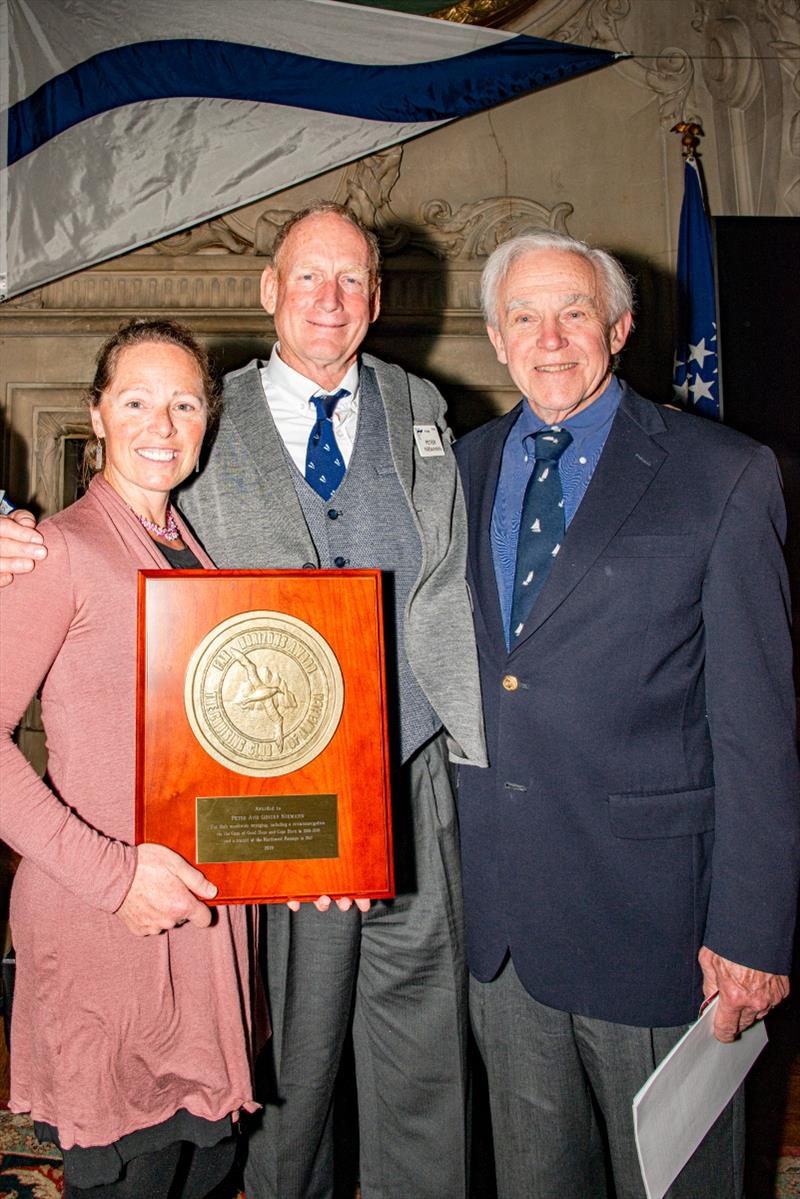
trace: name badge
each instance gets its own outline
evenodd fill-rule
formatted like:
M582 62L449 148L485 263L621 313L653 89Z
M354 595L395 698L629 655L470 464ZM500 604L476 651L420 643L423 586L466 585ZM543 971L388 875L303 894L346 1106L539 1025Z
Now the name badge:
M438 430L434 424L416 424L413 428L415 441L421 457L444 456L445 453Z

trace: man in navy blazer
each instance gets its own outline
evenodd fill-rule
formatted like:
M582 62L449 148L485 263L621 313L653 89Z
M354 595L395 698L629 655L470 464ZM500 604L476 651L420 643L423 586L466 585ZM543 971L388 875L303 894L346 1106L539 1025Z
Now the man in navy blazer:
M562 235L543 233L516 238L496 249L485 269L482 288L489 338L523 397L511 412L464 437L457 445L470 521L469 568L491 768L461 767L459 799L473 1025L488 1072L500 1199L644 1196L633 1136L631 1099L707 998L719 991L716 1037L729 1041L786 996L798 881L798 785L786 576L781 549L785 518L776 464L770 451L730 429L645 400L612 374L612 359L623 347L632 326L632 293L625 272L612 256ZM731 1103L668 1193L674 1199L741 1195L741 1102ZM540 527L539 516L520 525L526 491L557 470L552 511L563 513L546 569L519 567ZM570 443L543 468L536 434ZM524 589L537 572L538 594L526 611Z

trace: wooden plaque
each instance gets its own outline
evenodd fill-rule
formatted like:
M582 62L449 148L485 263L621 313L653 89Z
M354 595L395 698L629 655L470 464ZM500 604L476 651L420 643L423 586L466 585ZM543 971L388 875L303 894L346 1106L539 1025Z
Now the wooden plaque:
M321 895L384 898L394 895L380 571L250 571L169 570L139 572L136 841L166 844L200 869L219 888L214 903L312 900Z

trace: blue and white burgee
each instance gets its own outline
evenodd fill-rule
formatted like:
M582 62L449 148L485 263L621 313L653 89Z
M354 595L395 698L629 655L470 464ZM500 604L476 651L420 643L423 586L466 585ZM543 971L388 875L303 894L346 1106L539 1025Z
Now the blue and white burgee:
M0 298L11 296L187 228L459 118L614 62L616 53L463 24L323 0L71 0L0 0ZM245 250L230 232L234 250Z
M684 176L684 193L680 221L677 279L678 289L678 318L673 382L676 399L683 407L714 419L720 419L720 402L717 345L716 307L711 229L704 203L699 164L691 154L685 161Z

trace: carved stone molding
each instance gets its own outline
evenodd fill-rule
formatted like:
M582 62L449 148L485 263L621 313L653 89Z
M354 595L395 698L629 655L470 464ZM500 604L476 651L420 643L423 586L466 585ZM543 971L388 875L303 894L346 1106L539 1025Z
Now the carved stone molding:
M384 273L384 309L397 299L407 313L447 309L451 304L460 312L470 303L479 311L476 285L451 271L451 267L469 267L474 275L497 245L514 235L541 229L565 232L574 207L565 201L550 207L525 197L492 196L454 208L446 198L427 199L409 219L392 209L391 196L402 170L403 146L395 146L350 165L338 190L346 206L378 235L387 268ZM159 311L188 315L260 311L259 280L262 259L270 255L276 234L293 209L271 208L269 199L207 222L101 266L55 282L42 289L36 305L10 303L4 311L28 314L33 307L48 311L92 311L106 314ZM449 270L431 275L425 261L447 262Z
M45 290L46 309L71 309L141 313L154 310L166 311L178 316L181 311L249 309L259 306L258 274L254 263L252 270L234 273L219 269L216 263L209 269L204 269L202 259L195 263L183 263L183 270L136 270L131 268L137 260L131 255L116 269L114 264L56 281Z
M671 128L673 124L682 121L700 123L693 95L695 76L694 64L688 52L680 47L666 47L659 55L654 66L645 71L645 83L659 97L659 114L662 127Z
M501 243L516 235L544 229L567 233L566 221L575 209L571 204L562 201L551 209L537 202L518 197L491 197L476 203L466 204L453 211L449 203L443 200L431 200L421 210L425 240L422 244L417 237L411 236L411 245L421 245L441 258L452 259L463 258L472 259L485 258Z
M91 431L88 413L82 408L74 406L53 408L35 407L33 414L33 454L32 491L43 511L48 514L59 511L65 504L64 486L65 442L70 438L85 438Z
M752 105L763 86L762 66L758 59L750 31L744 21L736 15L722 15L705 23L704 30L709 58L703 69L704 79L713 98L732 108L746 110Z
M704 80L713 100L720 153L720 169L725 209L745 215L800 214L800 178L794 158L798 157L797 98L800 93L800 21L795 0L709 0L703 7L702 31L705 39Z
M796 109L800 89L800 11L795 0L674 0L673 34L686 30L686 43L663 48L654 61L627 59L610 68L657 94L662 128L669 128L678 121L698 121L706 130L706 147L716 146L723 212L756 215L800 213L800 176L792 160L800 156L800 115ZM627 51L626 22L646 28L631 0L540 0L525 30L538 35L618 51ZM703 85L711 95L713 110L708 112L708 97L701 90Z
M583 45L620 51L624 49L619 28L620 23L629 16L631 9L631 0L550 0L536 9L537 27L545 26L549 29L547 35L559 41L574 42Z
M535 32L541 36L626 54L630 53L630 47L626 42L622 27L625 20L631 16L631 0L545 0L535 11ZM655 60L622 59L612 68L636 84L654 92L658 96L660 122L663 128L669 128L679 120L697 120L696 103L693 93L695 71L691 53L686 49L671 44L662 49Z
M225 251L232 254L244 254L252 251L252 244L231 227L224 215L203 223L159 241L139 252L143 253L154 252L168 256L181 256L211 251Z
M489 197L454 209L446 199L433 199L424 203L409 220L392 210L391 195L402 169L403 146L395 146L368 157L349 167L344 179L344 204L378 235L385 259L412 250L450 261L483 259L503 240L515 234L533 229L554 229L566 232L566 222L574 207L568 203L559 203L552 209L523 197ZM155 244L148 252L171 256L212 252L249 256L270 256L276 232L293 210L269 208L267 199L249 230L232 213Z

